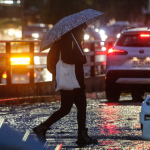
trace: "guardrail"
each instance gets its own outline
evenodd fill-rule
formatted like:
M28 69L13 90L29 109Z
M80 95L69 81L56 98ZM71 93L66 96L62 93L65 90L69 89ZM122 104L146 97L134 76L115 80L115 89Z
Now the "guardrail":
M6 84L12 84L11 79L11 71L12 69L21 67L28 68L30 73L29 80L30 83L34 83L34 68L45 68L48 66L45 64L39 65L35 65L34 62L34 56L39 56L39 57L43 56L47 56L47 53L36 53L34 52L35 46L38 42L39 46L41 41L20 41L22 40L16 41L16 40L14 41L0 41L0 43L4 43L5 45L5 53L0 53L0 70L2 71L6 70L7 77L6 80ZM91 60L91 61L85 64L84 66L90 66L91 68L90 76L93 77L95 76L95 66L102 66L102 67L106 65L106 63L105 61L101 62L95 62L95 56L98 55L106 55L107 53L107 49L113 45L114 41L108 41L104 43L104 45L106 48L106 50L104 51L101 50L100 42L103 42L101 41L87 41L84 48L88 48L89 50L89 52L85 52L86 57L87 56L90 56ZM20 44L24 43L28 43L29 45L29 52L27 53L12 53L11 50L11 43L20 43ZM21 56L25 56L30 57L30 65L24 65L18 66L20 65L13 65L12 67L10 60L11 57L15 57L13 56L17 57ZM97 45L97 46L94 45L98 44Z

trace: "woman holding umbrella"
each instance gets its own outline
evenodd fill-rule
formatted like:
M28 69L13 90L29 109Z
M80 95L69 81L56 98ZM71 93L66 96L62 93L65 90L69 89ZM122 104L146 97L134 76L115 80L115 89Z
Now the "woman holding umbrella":
M86 101L84 79L84 73L83 66L87 61L85 55L82 55L70 32L66 34L61 38L61 39L54 43L54 45L52 46L50 51L53 53L53 61L52 65L54 65L50 68L53 68L51 72L55 77L56 73L56 64L59 59L59 54L61 50L61 57L63 61L64 62L70 64L75 64L75 72L77 80L80 86L81 87L73 90L60 90L61 96L61 108L53 114L44 122L33 129L34 132L37 136L39 140L45 142L46 140L45 136L46 132L53 123L54 123L69 113L74 103L76 105L77 109L78 132L78 137L77 144L86 144L97 143L97 140L92 138L88 136L87 132L88 130L86 127ZM75 37L80 47L84 39L84 29L85 29L87 25L86 24L82 24L71 31Z
M75 104L77 108L78 133L78 138L76 143L79 144L86 144L97 143L97 140L92 138L88 136L86 125L86 102L84 78L84 73L83 66L87 61L87 60L84 54L81 43L83 43L84 39L84 31L88 24L91 24L96 19L104 13L91 9L87 9L85 10L80 12L63 18L51 29L46 33L42 39L40 49L43 50L47 48L51 47L50 51L50 55L49 55L51 62L49 65L50 66L50 70L49 70L53 75L55 78L56 74L56 65L59 59L60 51L61 53L61 58L64 63L69 64L74 64L75 66L75 72L76 78L79 84L79 88L75 88L72 90L60 90L61 96L61 108L50 116L48 119L33 129L34 132L37 136L39 140L44 142L46 141L46 137L45 137L47 130L49 130L51 125L69 113L71 109L73 104Z

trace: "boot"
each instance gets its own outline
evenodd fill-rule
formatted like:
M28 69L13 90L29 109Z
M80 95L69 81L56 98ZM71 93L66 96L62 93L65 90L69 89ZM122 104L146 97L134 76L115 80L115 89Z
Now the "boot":
M76 142L76 144L97 144L98 140L97 142L97 139L93 139L90 137L89 137L87 133L88 129L86 127L85 129L80 131L79 129L78 134L78 138Z
M33 127L33 132L36 134L39 141L45 143L46 141L46 135L45 137L47 130L51 129L49 128L48 128L41 123L41 124L34 128Z

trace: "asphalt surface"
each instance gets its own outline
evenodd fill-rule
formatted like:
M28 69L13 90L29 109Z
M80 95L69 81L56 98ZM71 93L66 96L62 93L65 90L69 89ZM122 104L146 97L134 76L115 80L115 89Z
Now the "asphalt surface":
M79 146L75 143L77 138L77 126L76 113L76 109L75 104L72 108L71 112L66 116L51 126L51 130L47 131L47 149L50 149L61 143L62 143L62 149L70 150L73 149L77 150L82 149L90 149L95 150L99 149L106 150L130 150L138 149L142 150L142 149L146 150L150 149L150 141L142 140L142 132L140 127L139 118L139 114L141 110L141 102L132 102L130 94L129 96L122 96L119 102L115 103L110 103L105 99L87 99L87 121L86 123L89 130L88 132L91 137L98 139L98 144L94 145ZM28 128L31 131L30 136L36 139L36 136L32 133L32 128L39 124L43 121L48 117L60 107L60 102L43 103L39 103L31 104L25 103L21 105L13 106L0 106L0 117L3 117L5 119L4 124L6 124L11 128L23 133L25 133Z

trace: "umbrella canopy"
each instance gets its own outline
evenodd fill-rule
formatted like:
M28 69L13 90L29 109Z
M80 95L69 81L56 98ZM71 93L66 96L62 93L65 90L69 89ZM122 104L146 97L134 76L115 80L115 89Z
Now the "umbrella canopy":
M92 23L94 21L100 16L104 13L91 9L86 9L86 10L76 13L72 15L67 16L62 19L51 28L43 37L41 41L40 51L44 50L51 47L53 43L57 40L62 36L73 29L82 24L86 22L87 24L88 25Z

